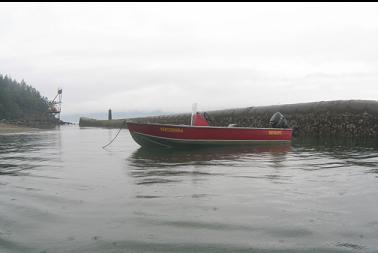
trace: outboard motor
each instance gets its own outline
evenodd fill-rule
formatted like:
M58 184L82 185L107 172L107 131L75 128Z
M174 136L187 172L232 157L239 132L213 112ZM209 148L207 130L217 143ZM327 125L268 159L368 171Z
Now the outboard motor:
M288 123L286 119L280 112L275 112L277 113L274 113L270 120L270 124L272 128L288 128Z

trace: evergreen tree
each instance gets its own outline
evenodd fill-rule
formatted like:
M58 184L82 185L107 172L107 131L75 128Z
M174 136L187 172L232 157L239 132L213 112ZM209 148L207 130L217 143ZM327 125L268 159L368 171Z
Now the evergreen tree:
M6 119L11 120L24 119L28 120L39 119L52 119L48 112L48 102L47 98L41 96L39 92L36 89L29 85L23 80L19 83L6 75L4 76L0 74L0 119Z

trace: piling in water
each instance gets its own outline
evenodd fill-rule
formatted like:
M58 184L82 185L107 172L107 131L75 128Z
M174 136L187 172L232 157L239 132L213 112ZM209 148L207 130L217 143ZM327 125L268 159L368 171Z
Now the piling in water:
M112 120L112 111L110 108L108 111L108 120Z

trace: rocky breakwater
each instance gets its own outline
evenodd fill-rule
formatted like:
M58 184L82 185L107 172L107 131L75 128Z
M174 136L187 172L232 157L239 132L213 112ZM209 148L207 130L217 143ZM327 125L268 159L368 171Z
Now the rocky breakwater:
M236 124L241 127L256 127L260 128L269 127L269 121L272 115L276 112L281 112L286 118L290 127L293 128L296 136L317 137L347 137L370 138L378 138L378 101L372 100L339 100L335 101L327 101L304 103L252 107L211 111L207 111L210 118L210 125L215 126L227 126L230 124ZM160 116L125 119L129 121L171 124L190 124L190 113L184 113L182 114L164 115ZM113 127L119 127L122 120L118 120ZM112 127L112 121L108 121L107 126ZM97 126L93 120L92 126ZM79 125L85 126L85 122Z

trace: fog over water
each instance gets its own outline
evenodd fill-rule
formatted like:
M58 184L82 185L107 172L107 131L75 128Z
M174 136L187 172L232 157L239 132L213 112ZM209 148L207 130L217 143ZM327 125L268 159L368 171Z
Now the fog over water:
M247 106L291 103L341 99L377 99L378 59L378 3L1 3L0 8L0 72L19 80L23 79L46 96L52 99L58 86L63 88L63 118L71 114L84 115L88 113L105 112L109 107L118 112L188 112L193 102L198 102L201 109L207 110Z

